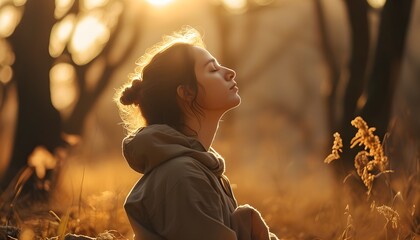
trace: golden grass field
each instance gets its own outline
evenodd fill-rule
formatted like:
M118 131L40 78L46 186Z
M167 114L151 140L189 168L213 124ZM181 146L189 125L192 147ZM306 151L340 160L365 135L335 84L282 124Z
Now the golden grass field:
M419 159L406 159L413 167L403 173L389 168L391 159L386 156L381 141L374 133L375 128L370 128L360 117L351 122L357 131L351 143L351 148L357 148L358 152L354 159L354 170L344 179L327 182L319 171L310 172L299 177L299 181L278 183L276 188L269 190L253 178L242 178L248 173L244 171L234 174L231 179L234 183L241 179L240 185L233 185L239 203L249 203L259 209L272 231L281 239L289 240L298 239L385 239L389 240L400 239L420 239L420 178ZM120 175L127 166L123 163L105 161L100 164L81 167L77 165L70 170L63 169L56 189L47 200L33 202L14 197L20 188L13 188L2 194L0 239L132 239L132 232L122 207L125 197L133 183L139 178L138 174L131 172ZM335 133L331 154L318 162L325 161L325 166L329 167L331 162L342 161L341 154L348 150L343 144L339 133Z

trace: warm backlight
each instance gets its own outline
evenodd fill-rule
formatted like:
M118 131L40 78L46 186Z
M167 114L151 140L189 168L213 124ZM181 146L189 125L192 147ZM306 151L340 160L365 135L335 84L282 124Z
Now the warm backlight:
M167 5L173 1L174 0L148 0L146 1L152 5L156 6L160 6L158 7L163 6Z
M386 2L386 0L369 0L367 1L371 7L376 8L382 8Z
M69 14L60 21L56 23L53 27L51 31L49 50L51 56L53 57L57 57L61 55L67 44L70 38L75 25L76 17L74 14Z
M20 19L20 11L16 8L12 6L6 6L0 9L0 37L7 37L11 35L12 34Z
M73 59L76 64L81 65L85 64L91 60L95 57L101 52L103 47L107 42L110 36L110 33L108 28L102 20L95 14L85 16L78 22L76 26L70 42L70 51L72 54Z
M59 110L64 110L73 104L76 100L78 96L77 84L76 79L76 75L74 67L70 64L66 63L59 63L54 66L50 71L50 85L51 97L52 103L55 108Z
M223 3L228 10L234 13L241 13L245 11L247 7L247 1L245 0L223 0Z

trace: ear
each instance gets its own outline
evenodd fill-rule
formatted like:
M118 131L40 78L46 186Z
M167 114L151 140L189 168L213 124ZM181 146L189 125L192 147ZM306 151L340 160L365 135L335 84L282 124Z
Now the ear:
M185 85L179 85L177 88L177 94L179 98L185 101L192 101L194 94L193 90L187 86Z

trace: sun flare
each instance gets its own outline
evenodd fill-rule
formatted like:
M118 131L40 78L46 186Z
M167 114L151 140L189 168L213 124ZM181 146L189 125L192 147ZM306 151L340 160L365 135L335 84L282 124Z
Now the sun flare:
M386 1L387 0L370 0L366 1L368 2L370 6L377 9L381 8L385 5Z
M172 2L174 1L172 0L147 0L148 3L154 6L160 7L165 6L171 3Z

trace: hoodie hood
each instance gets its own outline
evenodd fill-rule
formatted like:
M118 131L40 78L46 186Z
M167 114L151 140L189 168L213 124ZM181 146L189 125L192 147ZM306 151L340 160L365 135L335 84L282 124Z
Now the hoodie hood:
M182 156L189 156L202 163L217 176L221 176L224 172L225 166L223 158L212 148L208 151L206 151L199 141L192 137L188 137L167 125L154 124L140 129L134 134L126 137L123 141L122 147L124 156L131 168L142 174L146 174L161 164Z

